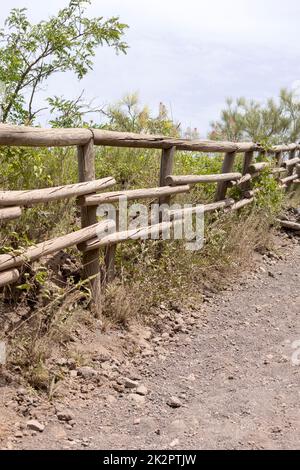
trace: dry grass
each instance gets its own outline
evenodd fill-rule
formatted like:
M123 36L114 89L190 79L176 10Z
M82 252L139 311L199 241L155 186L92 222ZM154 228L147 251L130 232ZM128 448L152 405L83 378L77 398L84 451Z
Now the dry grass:
M108 322L124 326L128 325L132 320L138 318L142 321L150 317L151 311L162 302L192 303L201 302L203 292L208 290L213 291L220 289L229 282L230 276L250 267L253 262L253 257L255 250L261 252L271 247L272 239L272 231L270 225L273 219L265 210L255 208L251 210L246 209L239 214L227 214L214 220L212 217L206 228L206 241L203 249L195 252L190 252L185 249L185 243L181 241L166 242L160 259L154 261L157 248L157 242L150 241L146 242L145 246L135 243L128 244L118 248L119 272L118 280L107 287L104 309L104 314ZM131 252L131 264L126 265L127 252Z
M203 249L195 252L186 251L184 241L168 241L163 244L163 251L157 260L157 249L159 242L152 241L123 244L118 247L117 260L118 278L105 288L103 331L118 327L126 328L134 321L144 322L153 321L155 309L160 303L176 302L182 305L201 305L203 293L219 290L229 282L230 276L249 268L253 261L254 251L262 251L270 247L272 236L270 226L274 216L265 209L256 207L243 209L240 213L224 214L220 216L210 215L206 221L205 242ZM8 331L10 346L9 366L20 373L31 386L47 393L50 399L56 393L57 387L63 376L60 369L53 364L52 358L63 355L71 357L74 351L70 346L74 332L79 329L83 323L89 322L88 328L92 329L95 324L90 315L84 309L89 300L88 292L80 286L70 285L53 292L46 302L44 297L39 294L36 302L13 328ZM75 361L79 365L85 361L80 355Z
M23 298L23 305L19 305L18 309L20 316L18 321L14 322L3 337L9 344L8 367L15 371L20 372L23 378L35 389L45 391L49 396L53 394L56 383L63 378L59 368L52 365L52 358L60 354L61 350L66 349L69 342L73 340L74 331L79 327L82 322L86 322L90 316L86 315L85 304L88 300L86 293L77 286L70 286L60 290L45 306L37 303L33 309L26 308L26 303Z

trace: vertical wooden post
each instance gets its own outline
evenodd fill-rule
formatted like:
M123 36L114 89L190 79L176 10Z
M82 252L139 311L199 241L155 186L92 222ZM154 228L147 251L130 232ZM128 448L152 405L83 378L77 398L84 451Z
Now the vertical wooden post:
M173 173L174 163L174 158L176 150L176 146L175 146L162 150L160 168L159 187L166 186L166 177ZM163 196L159 198L159 205L168 204L170 207L171 196ZM157 258L161 258L163 251L163 241L159 241L156 254ZM162 212L160 210L159 215L159 222L162 222L163 218Z
M90 279L90 285L92 297L92 301L91 305L97 317L101 314L101 285L100 264L99 260L100 252L99 248L91 251L84 253L82 258L83 264L83 280ZM95 169L94 146L93 138L86 145L77 147L79 182L91 181L95 179ZM82 228L95 224L97 222L97 218L96 214L97 208L96 206L91 206L87 207L81 207L81 222Z
M115 278L115 258L117 246L117 244L113 244L106 247L105 252L105 280L108 284L109 283ZM119 211L117 208L116 213L116 231L119 231Z
M242 175L246 175L248 172L249 167L251 164L254 156L254 152L252 151L247 151L249 152L245 152L244 157L242 173ZM251 189L251 180L246 182L241 185L241 189L243 192Z
M276 151L275 156L276 166L279 167L281 166L282 162L283 156L281 151L277 152Z
M165 180L167 176L171 175L173 172L174 163L174 159L176 148L174 145L173 147L165 149L162 150L160 172L159 186L165 186L166 184ZM159 199L159 204L169 204L170 202L170 196L164 196Z
M221 173L228 173L232 171L236 154L236 152L231 152L225 154L223 162L222 167ZM225 199L228 186L228 182L218 182L216 193L215 200L218 201Z
M295 159L296 154L296 150L293 150L289 152L289 160L293 159L294 157ZM294 166L290 166L292 167L288 167L287 176L291 176L293 174L294 170ZM290 184L293 182L288 183Z

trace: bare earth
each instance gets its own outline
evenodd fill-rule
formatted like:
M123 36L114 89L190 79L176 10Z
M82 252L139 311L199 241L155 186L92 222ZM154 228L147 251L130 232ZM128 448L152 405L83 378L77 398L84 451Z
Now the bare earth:
M176 340L160 335L156 340L160 347L153 356L135 360L129 375L149 390L145 397L136 393L136 389L123 388L121 379L119 391L95 386L82 400L76 395L66 403L73 414L71 425L58 420L53 411L44 418L45 430L41 432L11 438L7 448L28 449L257 449L299 449L300 433L300 365L293 364L292 359L300 359L294 342L300 339L300 246L296 239L294 244L288 243L285 259L273 260L269 259L254 273L247 274L244 279L225 291L207 298L201 310L192 314L188 329L176 333ZM179 407L173 408L167 404L171 396L180 399Z

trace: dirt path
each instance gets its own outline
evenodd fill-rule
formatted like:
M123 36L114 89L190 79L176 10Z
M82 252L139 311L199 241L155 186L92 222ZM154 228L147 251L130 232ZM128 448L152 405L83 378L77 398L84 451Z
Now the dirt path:
M145 397L136 393L135 389L123 393L113 392L108 395L101 389L94 391L92 397L70 405L73 415L73 426L62 424L56 418L50 419L44 431L18 440L14 448L27 449L47 448L52 449L78 448L101 449L205 449L209 448L222 449L266 449L299 448L300 438L300 367L292 364L292 354L297 359L297 350L293 348L293 342L300 339L300 246L296 244L291 249L287 260L280 260L270 265L266 264L233 288L209 299L194 326L192 334L178 333L179 340L167 343L168 354L146 359L136 366L137 376L131 376L149 390ZM179 407L173 409L167 403L172 395L180 400Z

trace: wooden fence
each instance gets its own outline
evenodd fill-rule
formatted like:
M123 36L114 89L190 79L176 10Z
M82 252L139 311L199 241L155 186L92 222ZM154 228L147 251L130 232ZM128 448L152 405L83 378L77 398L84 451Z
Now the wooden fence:
M96 213L98 205L105 202L118 203L121 197L125 196L130 200L157 198L160 203L169 203L172 196L189 191L190 187L197 184L213 183L217 184L214 202L204 205L204 212L219 210L237 210L253 202L258 189L252 189L251 181L270 165L266 162L257 162L256 155L267 153L259 144L248 142L244 143L177 139L168 137L115 132L96 129L52 129L32 128L20 126L0 125L0 146L54 147L77 146L79 183L56 187L27 191L0 191L0 221L7 221L19 217L27 206L76 197L81 210L81 229L31 247L21 253L0 254L0 287L17 282L20 276L19 269L22 264L34 261L45 256L75 245L82 251L83 279L89 279L94 306L99 313L101 306L100 249L106 247L105 263L108 278L113 277L115 248L117 243L143 237L155 230L161 232L173 224L174 218L169 222L162 222L156 225L111 234L107 233L112 226L112 221L108 220L98 222ZM94 145L140 148L162 149L158 187L120 191L104 191L117 183L112 176L96 180L94 149ZM216 153L225 153L221 174L205 175L173 175L174 161L176 150ZM274 163L269 167L270 175L279 180L283 189L300 182L300 144L274 146L267 150ZM242 198L238 201L226 198L227 188L235 186L241 189ZM233 172L235 158L238 153L243 155L243 168L241 173ZM183 209L178 212L190 211L194 209Z

